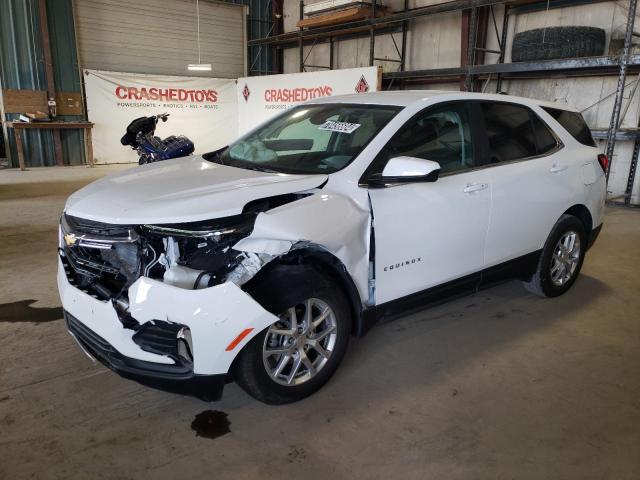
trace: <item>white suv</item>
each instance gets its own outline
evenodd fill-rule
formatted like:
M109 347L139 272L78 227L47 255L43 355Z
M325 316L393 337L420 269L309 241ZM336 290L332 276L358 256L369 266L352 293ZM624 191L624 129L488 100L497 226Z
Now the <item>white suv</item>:
M402 91L324 98L289 109L222 150L208 154L146 165L101 179L70 196L61 220L58 284L68 328L86 353L129 379L210 399L219 399L225 382L233 379L255 398L273 404L296 401L318 390L338 368L351 335L361 336L378 320L462 291L473 291L505 278L521 278L529 290L547 297L566 293L578 276L585 254L602 227L607 159L599 154L580 113L551 104L510 96L428 91Z

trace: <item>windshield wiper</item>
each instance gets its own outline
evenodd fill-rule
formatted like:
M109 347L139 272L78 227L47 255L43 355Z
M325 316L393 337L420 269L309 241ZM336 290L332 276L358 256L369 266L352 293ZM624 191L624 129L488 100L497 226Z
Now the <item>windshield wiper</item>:
M277 171L272 169L264 168L252 165L244 165L240 164L242 165L230 165L232 166L236 166L237 168L241 168L256 171L268 173L281 173Z

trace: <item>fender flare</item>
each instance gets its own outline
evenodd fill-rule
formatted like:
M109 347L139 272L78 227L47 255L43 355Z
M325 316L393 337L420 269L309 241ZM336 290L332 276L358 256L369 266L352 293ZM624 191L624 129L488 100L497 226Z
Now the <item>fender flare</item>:
M363 337L375 322L375 317L369 314L373 311L366 307L360 296L357 288L346 267L335 255L318 245L308 243L298 248L293 248L286 253L271 260L259 270L253 278L243 285L242 289L251 294L252 286L270 276L280 274L288 268L295 268L302 265L312 266L322 274L331 278L346 295L351 308L353 324L352 329L352 336Z

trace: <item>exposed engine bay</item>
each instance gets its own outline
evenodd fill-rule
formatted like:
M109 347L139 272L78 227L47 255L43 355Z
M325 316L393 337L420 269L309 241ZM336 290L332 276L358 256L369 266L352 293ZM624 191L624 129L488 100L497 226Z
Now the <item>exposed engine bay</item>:
M175 224L149 225L114 225L87 220L64 214L61 219L61 241L60 256L69 282L97 299L112 303L125 327L136 330L140 325L129 313L128 288L141 276L161 281L167 284L186 289L202 289L230 281L240 286L252 278L264 264L273 259L272 255L234 250L233 246L239 241L252 233L257 214L310 195L310 192L282 195L250 202L239 215L206 221Z

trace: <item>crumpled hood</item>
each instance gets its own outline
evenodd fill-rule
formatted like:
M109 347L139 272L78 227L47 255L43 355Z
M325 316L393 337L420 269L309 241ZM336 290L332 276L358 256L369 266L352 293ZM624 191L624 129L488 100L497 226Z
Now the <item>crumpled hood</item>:
M126 224L178 223L211 219L239 214L249 201L277 195L298 192L318 187L327 180L327 175L295 175L261 172L225 166L209 162L198 156L194 156L149 164L107 176L88 185L70 196L64 209L70 215L105 223Z

